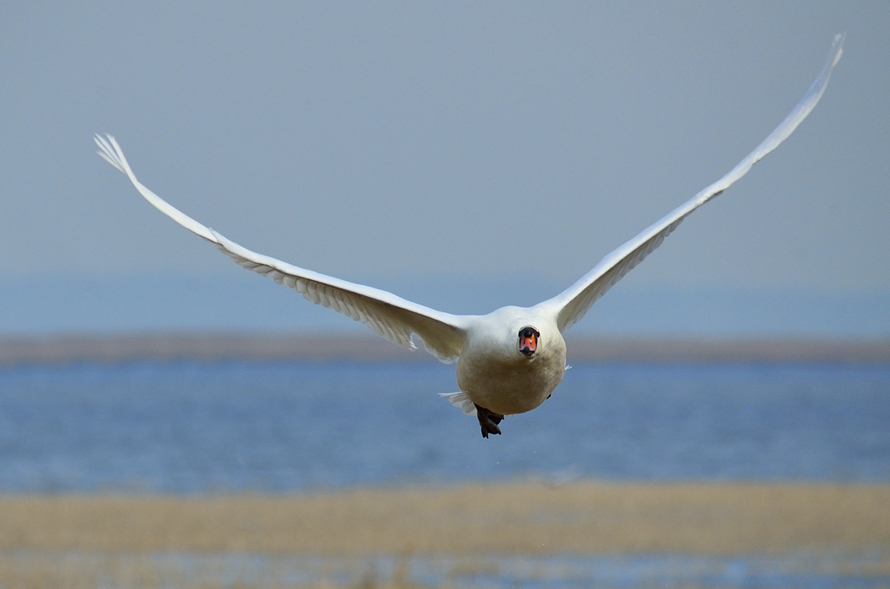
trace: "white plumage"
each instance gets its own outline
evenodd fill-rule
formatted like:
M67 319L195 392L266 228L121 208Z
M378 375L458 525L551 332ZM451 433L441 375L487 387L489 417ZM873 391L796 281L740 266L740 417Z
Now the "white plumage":
M540 405L561 381L566 368L563 333L582 318L592 305L628 272L659 246L691 212L722 192L747 173L751 167L781 144L808 115L819 101L842 52L843 35L836 35L824 68L798 104L768 137L727 174L601 260L592 270L563 292L530 308L504 307L484 316L448 314L408 301L388 292L313 272L246 249L184 214L156 195L137 180L116 140L111 136L95 136L100 156L126 175L142 196L158 209L184 227L213 244L242 267L264 275L301 293L307 300L330 308L366 325L376 333L397 344L413 349L412 334L420 338L429 352L444 362L457 362L458 393L443 394L448 400L468 414L477 414L485 437L490 433L500 433L497 425L503 416L528 411Z

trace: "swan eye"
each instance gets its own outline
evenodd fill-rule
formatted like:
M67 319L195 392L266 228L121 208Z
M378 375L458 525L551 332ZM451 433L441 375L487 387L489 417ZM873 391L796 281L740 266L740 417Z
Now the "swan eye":
M540 333L535 328L528 326L520 330L519 334L519 349L522 354L531 357L536 351L539 343Z

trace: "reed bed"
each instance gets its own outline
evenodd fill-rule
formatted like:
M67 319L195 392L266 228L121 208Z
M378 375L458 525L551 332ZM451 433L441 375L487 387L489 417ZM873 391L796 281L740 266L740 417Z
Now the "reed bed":
M670 575L684 567L720 573L724 559L743 554L764 555L779 554L770 566L785 571L806 571L805 580L827 575L834 578L867 579L870 587L890 579L890 486L810 484L640 484L581 481L555 488L534 482L384 489L363 489L285 496L225 495L194 497L105 495L0 496L0 588L188 588L415 589L421 587L468 587L526 583L514 575L525 574L528 582L547 585L548 575L559 576L563 556L615 559L608 567L620 566L628 554L713 555L664 565L662 573ZM412 572L430 564L440 572L424 578ZM635 586L650 586L658 577L640 577ZM643 576L652 566L648 560L636 573ZM676 586L696 586L690 582L680 575Z
M174 552L189 553L246 553L279 555L360 556L374 555L579 554L673 553L717 555L753 553L764 554L799 551L890 552L890 485L707 483L637 484L582 481L555 488L534 482L384 489L362 489L288 496L229 495L192 497L88 495L0 496L0 550L4 553L54 551L111 554Z

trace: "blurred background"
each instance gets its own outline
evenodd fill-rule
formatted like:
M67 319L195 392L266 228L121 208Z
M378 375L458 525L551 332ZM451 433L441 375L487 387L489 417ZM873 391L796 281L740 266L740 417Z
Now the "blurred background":
M890 202L887 198L890 120L890 10L884 2L697 3L412 5L404 3L152 5L82 2L58 6L11 2L3 5L0 43L3 213L0 217L0 333L123 332L134 330L362 330L350 320L304 303L294 293L234 267L229 260L149 207L120 174L94 154L93 132L115 134L141 181L186 213L252 249L316 271L383 288L453 313L484 313L506 304L532 304L563 290L604 256L734 166L789 112L821 69L834 33L847 31L844 56L819 107L788 141L727 193L687 220L668 242L603 300L576 330L603 334L786 335L886 337L890 332Z
M0 587L510 586L883 587L890 585L890 203L890 6L886 2L562 3L42 3L0 4L0 426ZM456 390L453 368L370 336L365 328L238 266L146 204L122 175L94 154L93 133L113 133L143 183L187 214L251 249L309 269L387 290L451 313L486 313L506 304L532 305L563 290L614 249L732 168L790 111L816 77L837 32L847 32L844 54L818 107L788 140L727 192L692 215L666 243L605 296L571 332L567 379L543 407L503 422L503 436L483 441L475 422L436 396Z

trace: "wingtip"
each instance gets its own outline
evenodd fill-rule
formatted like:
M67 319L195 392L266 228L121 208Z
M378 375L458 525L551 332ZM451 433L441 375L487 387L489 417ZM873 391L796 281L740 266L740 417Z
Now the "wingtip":
M843 53L843 44L845 40L846 36L846 31L835 35L832 45L832 49L833 57L831 67L834 67L839 61Z
M112 135L106 133L104 137L97 132L94 136L94 141L99 148L97 154L117 169L130 177L132 173L119 145Z

